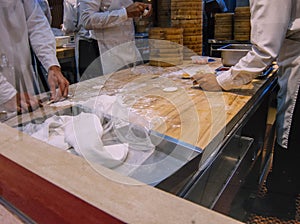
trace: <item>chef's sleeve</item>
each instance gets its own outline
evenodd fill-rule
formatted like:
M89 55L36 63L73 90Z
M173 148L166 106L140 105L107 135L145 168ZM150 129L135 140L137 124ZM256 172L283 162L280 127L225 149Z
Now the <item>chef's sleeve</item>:
M218 75L217 80L221 87L226 90L239 87L242 85L247 83L262 73L264 69L268 66L277 58L280 51L283 40L285 39L288 28L292 4L292 0L280 0L274 1L257 0L253 1L250 1L251 19L251 36L252 50L236 64L230 68L230 70ZM280 13L278 13L278 9L280 9Z
M47 71L49 70L49 67L55 65L60 66L58 60L56 56L56 43L55 38L47 19L36 1L24 1L24 6L26 18L26 21L28 29L29 40L33 50L40 61Z
M128 19L126 9L124 8L109 11L109 10L104 11L100 11L101 1L97 0L81 0L80 3L80 13L81 17L80 18L83 25L85 29L92 30L104 28L114 27L115 26L122 23Z

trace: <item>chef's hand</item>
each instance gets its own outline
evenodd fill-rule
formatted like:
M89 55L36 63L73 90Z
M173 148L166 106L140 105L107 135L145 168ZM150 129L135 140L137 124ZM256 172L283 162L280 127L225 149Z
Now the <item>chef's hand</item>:
M69 88L69 83L67 79L65 78L61 72L61 71L60 67L56 66L51 66L48 71L48 83L50 87L51 97L50 99L56 101L60 100L62 98L66 98L68 95L68 90L69 92L68 86ZM57 86L59 88L56 90Z
M151 5L149 4L138 2L136 2L130 5L126 8L128 18L140 17L141 16L147 17L151 15L152 9ZM145 15L143 15L145 11L146 12ZM148 10L148 13L147 11L144 10Z
M3 104L4 108L9 112L12 112L17 111L18 113L31 112L41 106L41 102L35 97L27 93L17 93L16 95L9 100Z
M142 15L143 18L147 18L151 16L153 11L152 6L151 4L146 4L147 6Z
M194 86L195 85L199 85L203 90L208 91L212 91L216 92L218 91L222 91L222 89L220 85L218 83L216 77L216 75L212 73L196 73L192 78Z

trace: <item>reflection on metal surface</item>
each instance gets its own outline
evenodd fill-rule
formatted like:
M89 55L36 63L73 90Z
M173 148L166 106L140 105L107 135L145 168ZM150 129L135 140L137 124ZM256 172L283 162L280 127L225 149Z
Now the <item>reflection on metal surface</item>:
M143 183L158 187L170 192L176 193L179 190L173 188L180 186L184 180L186 180L199 169L199 165L202 154L202 150L194 146L154 131L148 130L138 125L124 122L123 125L116 125L103 135L102 140L104 145L110 145L122 143L127 143L129 146L129 154L123 164L113 169L115 171L123 175L128 176ZM46 119L55 115L58 116L64 115L75 116L83 112L91 112L89 109L79 105L77 105L44 117L34 119L29 122L20 124L17 128L21 131L23 131L23 127L30 123L35 124L42 124ZM106 116L103 125L111 125L111 118ZM73 149L68 149L69 152L76 154ZM138 139L143 140L142 142L134 141ZM143 141L149 141L146 145ZM88 161L92 166L93 166L92 162ZM153 149L149 148L152 144ZM146 151L145 147L148 147Z
M218 199L227 185L229 181L243 159L251 145L253 141L253 138L235 136L220 154L216 158L209 168L204 171L201 176L197 181L190 189L186 194L185 198L207 207L211 208Z

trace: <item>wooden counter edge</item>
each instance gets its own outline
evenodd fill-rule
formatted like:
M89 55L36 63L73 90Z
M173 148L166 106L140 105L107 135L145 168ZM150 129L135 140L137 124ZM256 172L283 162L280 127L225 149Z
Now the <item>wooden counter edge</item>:
M56 221L63 223L72 223L72 219L90 221L89 223L118 223L122 222L131 223L241 223L233 219L153 187L145 185L126 177L122 177L115 172L100 166L92 167L81 157L75 156L37 140L1 123L0 125L0 150L1 154L0 185L0 193L3 198L17 204L16 206L38 222L49 223ZM33 184L43 184L37 187Z

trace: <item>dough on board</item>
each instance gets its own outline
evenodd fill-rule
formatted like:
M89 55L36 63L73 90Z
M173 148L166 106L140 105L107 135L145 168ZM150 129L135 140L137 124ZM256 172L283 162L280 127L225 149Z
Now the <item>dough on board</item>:
M176 87L167 87L163 89L163 91L168 92L173 92L177 91L178 88Z

